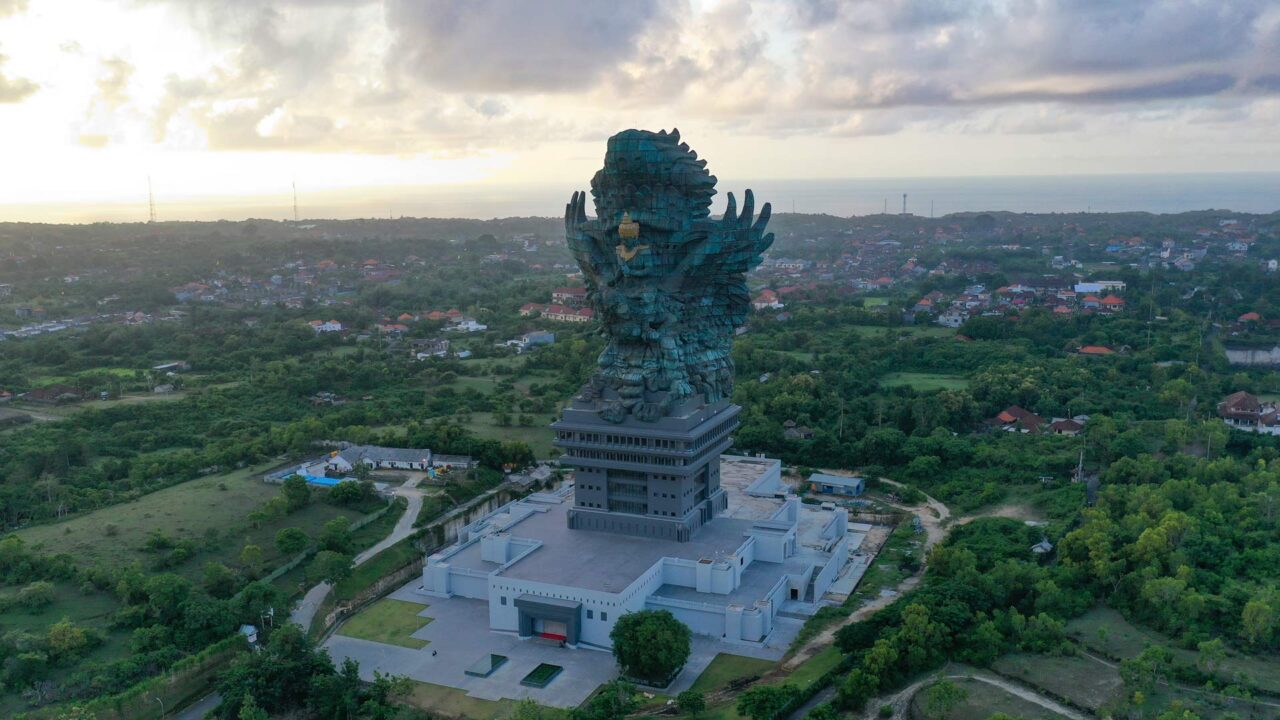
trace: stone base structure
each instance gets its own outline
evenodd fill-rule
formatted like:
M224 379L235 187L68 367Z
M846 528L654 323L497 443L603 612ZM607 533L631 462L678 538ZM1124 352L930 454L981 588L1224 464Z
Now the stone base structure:
M571 485L554 492L536 493L498 508L460 530L458 543L429 556L423 571L420 592L431 597L478 599L487 602L490 629L537 641L563 643L569 647L611 647L610 630L623 614L645 609L668 610L695 633L733 644L766 644L784 607L790 620L814 613L865 537L849 527L847 510L804 504L781 484L777 459L712 455L708 461L726 484L712 496L727 499L727 510L705 523L686 540L573 528L574 523L620 521L615 513L583 511ZM670 517L671 525L654 527L686 528ZM712 497L692 504L704 508Z
M687 542L704 525L727 508L727 500L720 486L720 455L732 445L731 432L738 427L739 407L723 401L709 405L687 401L657 422L645 422L630 417L618 424L601 419L594 404L577 399L553 425L556 445L565 451L560 463L575 468L576 498L567 518L571 528Z

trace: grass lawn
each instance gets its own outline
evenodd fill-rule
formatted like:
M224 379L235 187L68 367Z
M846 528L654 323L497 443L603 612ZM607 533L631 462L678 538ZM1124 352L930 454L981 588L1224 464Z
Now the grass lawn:
M719 653L692 685L691 689L697 692L707 693L729 685L733 681L748 677L759 676L773 667L775 663L771 661L724 653Z
M353 570L351 576L337 584L333 596L339 601L349 600L357 594L375 583L384 576L421 557L422 553L414 547L412 539L408 538L384 550Z
M792 683L802 688L809 686L838 665L844 657L843 653L833 644L801 664L787 677L786 682Z
M1000 657L991 667L997 672L1047 690L1059 697L1066 698L1074 704L1095 711L1123 694L1123 683L1117 670L1083 655L1071 656L1055 656L1030 653L1015 653Z
M433 619L419 616L425 605L387 598L377 602L353 616L338 629L337 633L344 636L417 649L427 646L430 642L410 637L413 633L430 623Z
M316 501L301 510L253 528L247 525L246 517L280 492L280 486L263 482L259 475L265 466L200 478L147 494L133 501L112 506L56 523L30 527L16 532L33 550L51 554L68 553L85 566L123 567L135 561L150 569L161 554L146 551L143 547L153 530L176 540L191 539L199 550L184 563L170 570L198 580L203 564L213 559L235 568L242 546L255 543L263 550L265 568L276 566L283 559L273 545L274 535L283 527L298 527L314 538L325 522L341 515L356 521L363 513Z
M1118 612L1107 607L1096 607L1087 613L1070 621L1066 633L1088 647L1113 658L1128 658L1138 655L1147 645L1161 645L1170 649L1178 663L1195 665L1198 653L1178 647L1174 641L1152 630L1133 625ZM1245 655L1232 649L1217 674L1225 680L1230 680L1235 674L1243 674L1261 690L1280 695L1280 659L1273 656Z
M868 296L863 298L862 307L867 308L876 307L888 305L889 299L885 297Z
M967 379L959 376L939 373L915 372L894 372L881 376L880 385L886 388L909 386L918 391L926 391L940 389L958 390L967 388L969 384Z
M468 696L464 690L411 680L411 690L406 703L431 713L433 717L467 720L482 718L497 720L507 720L514 716L517 703L511 700L491 701ZM567 720L569 712L558 708L542 707L541 720Z
M463 426L480 438L507 441L523 441L529 444L537 458L547 458L552 456L552 442L553 435L550 425L555 416L544 414L535 414L527 415L532 425L523 427L514 426L502 427L494 422L492 413L475 412L470 414L470 421ZM513 416L513 423L517 417Z
M1064 717L1036 704L1017 697L1000 688L975 680L965 678L951 681L967 692L967 699L945 715L946 720L985 720L995 713L1000 712L1022 720L1060 720ZM913 696L910 717L926 720L940 720L941 715L928 713L928 692L927 687Z

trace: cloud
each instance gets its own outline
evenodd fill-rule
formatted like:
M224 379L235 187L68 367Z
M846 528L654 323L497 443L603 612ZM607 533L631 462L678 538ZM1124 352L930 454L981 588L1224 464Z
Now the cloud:
M447 0L387 0L387 23L395 38L387 60L396 69L435 88L459 92L556 93L590 89L613 68L635 58L641 38L656 27L671 27L675 5L659 0L629 0L620 3L603 0L551 0L535 3L511 2L504 0L475 0L460 3Z
M1280 64L1277 24L1263 1L1207 2L1166 2L1090 0L1039 0L944 2L876 0L825 5L813 3L793 20L802 39L798 53L805 92L812 101L834 108L857 109L909 106L1001 105L1044 102L1093 104L1158 102L1199 98L1251 89L1257 92L1272 91L1264 70Z
M24 78L10 77L0 71L0 104L9 103L19 103L34 93L39 88L36 84ZM0 55L0 68L2 68L7 59L5 55Z
M26 10L27 4L27 0L0 0L0 18L20 13Z

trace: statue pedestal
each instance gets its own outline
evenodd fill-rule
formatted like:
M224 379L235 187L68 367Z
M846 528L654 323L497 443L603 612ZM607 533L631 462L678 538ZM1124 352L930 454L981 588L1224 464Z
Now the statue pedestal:
M553 425L556 446L564 450L560 463L575 468L575 499L567 520L570 528L687 542L697 530L727 508L727 499L720 485L720 455L732 445L731 433L738 427L740 408L726 401L707 404L694 400L680 404L670 415L654 422L644 422L629 416L619 424L600 419L594 402L576 400Z

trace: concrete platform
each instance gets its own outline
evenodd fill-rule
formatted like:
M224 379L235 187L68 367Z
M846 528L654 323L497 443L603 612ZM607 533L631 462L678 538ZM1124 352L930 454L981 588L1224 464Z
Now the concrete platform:
M337 663L348 657L360 662L361 677L372 680L374 671L464 690L469 696L489 700L531 698L543 705L566 708L578 706L600 685L619 675L611 653L592 649L570 649L535 640L523 640L514 635L490 631L487 602L456 597L447 599L427 598L417 592L420 581L416 579L396 591L389 597L425 605L420 615L435 620L412 635L431 643L420 650L334 635L323 645ZM776 661L782 657L803 622L779 616L766 646L730 644L694 635L691 656L683 672L663 694L675 694L689 688L717 654L726 653ZM542 662L563 666L564 670L545 688L522 687L520 679ZM468 676L465 669L489 653L505 655L509 660L487 678Z

